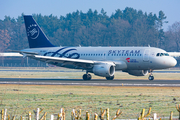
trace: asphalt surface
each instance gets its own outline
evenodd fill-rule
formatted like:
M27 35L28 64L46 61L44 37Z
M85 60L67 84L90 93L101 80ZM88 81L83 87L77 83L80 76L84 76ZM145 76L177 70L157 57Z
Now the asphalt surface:
M67 70L63 71L65 70L55 69L51 70L50 68L50 70L46 69L39 70L38 68L38 70L34 70L30 69L31 70L26 69L28 70L24 69L23 70L21 69L0 69L0 73L1 71L14 72L83 72L81 70L77 70L71 71L73 70ZM180 70L161 70L159 71L153 71L153 73L180 73ZM119 70L118 72L120 72Z
M29 78L0 78L0 84L15 84L32 85L76 85L93 86L155 86L160 87L158 86L167 87L180 87L180 80L155 80L151 81L147 80L122 80L114 79L116 80L95 79L90 80L86 81L85 81L81 79L53 79Z

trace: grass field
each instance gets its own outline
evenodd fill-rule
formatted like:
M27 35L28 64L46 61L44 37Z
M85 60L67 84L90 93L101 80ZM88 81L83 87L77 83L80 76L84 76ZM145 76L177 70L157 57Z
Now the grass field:
M161 117L165 116L169 116L171 110L174 112L174 116L178 116L178 112L176 110L175 105L180 103L180 87L127 87L123 86L117 87L95 86L80 86L42 85L14 85L2 84L0 87L0 109L8 108L8 114L12 115L16 115L17 117L21 115L26 116L29 111L33 112L37 108L45 108L43 112L48 112L48 117L49 119L51 114L59 113L61 107L65 108L67 120L69 120L72 109L82 109L83 116L85 116L85 111L89 111L92 116L95 113L100 113L100 108L105 109L109 107L111 119L115 114L116 110L120 108L123 113L120 118L138 118L141 111L144 107L147 112L150 106L152 109L151 117L155 112ZM29 71L30 72L6 71L0 71L0 78L36 78L70 78L81 79L83 72L53 72L51 70L44 72L41 70L35 72ZM180 73L154 73L155 79L164 80L162 79L176 80L180 80ZM148 76L142 77L134 77L127 74L128 73L117 72L115 79L142 79L147 80ZM93 75L93 78L98 79L103 79L105 78L98 77Z
M82 109L83 116L85 116L85 111L89 111L93 116L95 112L96 113L100 113L100 108L104 109L109 108L111 117L115 115L116 110L120 108L124 112L120 118L137 118L142 109L145 108L147 112L150 106L152 109L151 117L155 113L162 117L165 116L169 116L171 110L173 111L175 116L178 116L178 112L176 110L175 105L180 103L180 98L179 87L172 87L174 88L166 87L117 87L92 86L76 86L44 85L0 85L0 109L4 109L4 108L8 109L8 114L19 116L21 115L25 116L29 111L33 112L37 108L45 108L43 112L48 112L48 118L52 114L58 113L61 107L65 108L66 114L67 119L70 119L70 112L74 109Z

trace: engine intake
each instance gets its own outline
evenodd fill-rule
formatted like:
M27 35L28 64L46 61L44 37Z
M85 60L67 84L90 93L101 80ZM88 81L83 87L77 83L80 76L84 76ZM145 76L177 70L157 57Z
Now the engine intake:
M95 65L93 68L93 73L98 76L107 77L113 76L115 73L115 66L112 64L107 63L103 63L101 64Z

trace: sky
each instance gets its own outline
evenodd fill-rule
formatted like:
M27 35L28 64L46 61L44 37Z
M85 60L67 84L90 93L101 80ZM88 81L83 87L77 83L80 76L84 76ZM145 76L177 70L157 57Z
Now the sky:
M3 16L8 16L16 18L22 14L23 13L27 15L38 14L46 15L50 15L51 14L60 17L61 15L65 17L67 13L71 13L76 11L78 10L83 12L86 13L89 9L96 10L97 10L99 14L102 8L107 12L108 17L109 16L113 14L118 9L123 10L127 7L131 7L137 10L141 10L148 13L152 12L154 14L158 15L159 11L162 10L165 14L167 17L168 24L164 24L164 31L168 30L168 26L170 26L175 22L179 22L180 20L180 13L179 15L180 9L180 0L0 0L0 18L2 21L5 17Z

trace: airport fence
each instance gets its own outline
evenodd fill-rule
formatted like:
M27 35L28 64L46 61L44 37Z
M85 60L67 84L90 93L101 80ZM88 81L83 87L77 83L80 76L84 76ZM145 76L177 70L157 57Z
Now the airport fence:
M146 115L145 113L145 109L142 109L141 113L140 113L138 118L132 119L128 119L128 117L125 119L120 119L122 113L123 113L119 108L117 111L114 116L111 120L160 120L164 119L175 120L180 120L180 104L175 106L177 107L176 108L179 113L179 117L173 117L173 113L171 110L169 117L157 117L157 114L155 113L154 112L153 117L148 117L151 113L151 106L149 109L147 113ZM41 114L44 109L37 108L37 110L33 110L34 114L33 116L31 112L30 112L25 116L11 116L11 119L9 114L7 114L7 109L2 109L1 112L1 120L20 120L44 120L48 119L47 116L47 112L45 112L42 114ZM110 120L109 109L108 107L106 110L100 109L100 113L94 113L94 116L90 118L90 114L87 110L85 116L82 116L81 111L81 109L77 110L73 109L71 113L71 120ZM64 108L61 108L59 113L53 114L50 115L50 120L65 120L66 118L66 114Z

